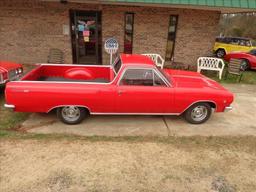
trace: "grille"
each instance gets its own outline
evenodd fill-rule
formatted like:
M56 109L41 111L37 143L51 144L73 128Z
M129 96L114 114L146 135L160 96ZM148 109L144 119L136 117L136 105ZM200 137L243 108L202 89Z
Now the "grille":
M9 70L8 76L10 81L15 79L16 77L16 70L15 69L10 71Z

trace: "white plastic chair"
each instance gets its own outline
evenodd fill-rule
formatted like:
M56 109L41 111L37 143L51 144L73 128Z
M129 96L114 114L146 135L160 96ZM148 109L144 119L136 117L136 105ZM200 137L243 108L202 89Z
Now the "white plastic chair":
M153 63L157 64L155 65L161 68L162 69L163 69L165 61L161 56L162 55L156 54L150 54L146 53L148 54L141 54L149 57L155 62Z
M222 59L211 57L199 57L197 61L197 72L201 73L201 70L207 70L218 71L219 73L219 79L223 78L222 77L223 71L225 65Z

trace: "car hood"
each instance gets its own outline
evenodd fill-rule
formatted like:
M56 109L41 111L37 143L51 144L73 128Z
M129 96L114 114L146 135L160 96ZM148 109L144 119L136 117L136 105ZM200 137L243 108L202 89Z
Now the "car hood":
M20 64L8 61L0 61L0 68L3 70L8 71L14 69L20 68L23 66Z
M169 75L176 87L185 88L209 88L221 90L226 90L225 88L215 81L206 77L203 75L199 73L190 71L175 70L165 69L164 71Z

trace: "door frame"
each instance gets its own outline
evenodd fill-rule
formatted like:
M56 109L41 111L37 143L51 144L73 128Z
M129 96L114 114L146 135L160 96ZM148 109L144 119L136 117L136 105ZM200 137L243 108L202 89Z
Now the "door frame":
M70 37L72 53L72 63L75 64L80 64L79 61L79 51L78 38L78 34L76 29L73 30L72 28L73 22L76 28L77 19L77 13L91 14L92 17L95 13L96 27L96 46L95 51L96 53L95 58L96 56L96 61L95 65L99 65L102 64L102 49L103 48L99 49L102 44L102 36L103 35L99 36L99 17L102 25L102 11L81 10L74 9L70 9L69 12L70 33ZM102 33L102 29L100 29L101 31L101 35ZM75 41L73 39L74 37L75 39ZM75 43L75 45L74 46L74 41Z

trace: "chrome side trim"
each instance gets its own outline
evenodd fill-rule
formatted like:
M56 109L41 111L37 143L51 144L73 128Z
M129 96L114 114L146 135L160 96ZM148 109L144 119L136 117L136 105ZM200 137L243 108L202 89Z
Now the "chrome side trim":
M216 107L215 110L216 111L217 110L217 106L216 102L215 102L211 100L198 100L196 101L191 104L186 108L184 108L186 109L182 111L181 114L185 112L188 108L197 103L204 102L209 102L214 103Z
M37 63L34 65L49 66L60 66L75 67L91 67L101 68L103 67L110 68L113 66L109 65L86 65L80 64L82 65L76 64L55 64L41 63Z
M31 81L27 80L15 81L10 81L13 82L19 83L22 82L33 83L46 84L44 83L51 84L100 84L105 85L112 84L115 79L114 80L108 83L100 82L72 82L64 81L66 82L62 81L63 82L59 81Z
M4 107L10 109L15 109L15 105L8 104L4 104Z
M226 108L225 106L224 112L227 112L232 110L234 108L231 106L227 106Z
M102 113L98 112L94 112L89 114L96 115L180 115L180 113L110 113L112 112L108 113Z
M82 105L59 105L55 106L49 109L46 113L48 113L54 109L61 107L74 106L86 108L89 112L91 115L91 111L89 107Z

